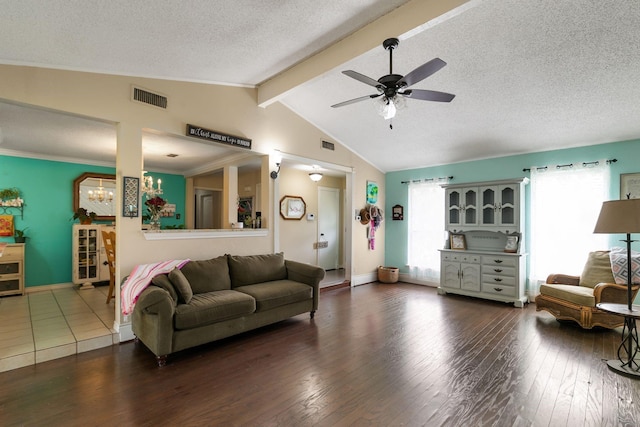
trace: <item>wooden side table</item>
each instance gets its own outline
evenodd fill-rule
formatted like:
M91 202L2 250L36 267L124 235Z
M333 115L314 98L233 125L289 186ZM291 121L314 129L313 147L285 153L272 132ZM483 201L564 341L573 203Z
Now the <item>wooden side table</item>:
M640 305L633 305L630 311L627 304L609 303L599 303L596 307L604 311L619 315L624 317L624 323L622 335L622 340L617 352L618 359L606 361L609 368L621 374L635 378L640 380L640 365L636 357L639 353L640 349L636 324L636 319L640 319Z

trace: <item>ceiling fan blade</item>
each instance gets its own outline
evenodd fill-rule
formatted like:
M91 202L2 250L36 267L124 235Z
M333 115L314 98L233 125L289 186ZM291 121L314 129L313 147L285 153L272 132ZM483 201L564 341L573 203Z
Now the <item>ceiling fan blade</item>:
M408 87L419 82L440 70L442 68L447 64L439 58L435 58L420 66L409 73L397 82L398 86L405 85Z
M441 102L451 102L455 98L454 94L447 93L436 91L426 90L415 89L411 90L406 90L402 95L409 98L423 100Z
M369 85L374 87L383 86L378 81L371 78L355 71L351 70L344 70L346 71L342 71L342 73L352 78Z
M364 100L376 98L382 95L383 94L376 94L372 95L368 95L360 97L346 101L336 104L335 104L330 107L335 108L336 108L352 104L357 102L364 101Z

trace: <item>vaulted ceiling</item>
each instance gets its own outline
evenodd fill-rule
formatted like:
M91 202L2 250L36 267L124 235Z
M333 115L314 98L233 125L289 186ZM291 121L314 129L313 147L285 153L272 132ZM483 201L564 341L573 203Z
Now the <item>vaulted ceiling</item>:
M255 0L170 2L114 1L53 2L0 0L0 63L219 84L258 87L259 101L266 107L272 102L281 102L384 172L492 157L640 138L640 84L640 3L635 0L602 1L592 0L345 0L264 2ZM335 109L329 106L353 98L376 93L376 89L342 74L341 70L353 70L375 79L389 73L389 56L380 44L388 37L398 37L401 43L393 53L393 72L404 75L434 57L442 58L448 65L413 87L453 93L457 96L450 104L409 99L393 120L393 128L377 113L372 99ZM86 141L87 132L108 132L110 125L75 117L45 119L50 112L27 112L40 115L49 139L59 136L58 156L68 150L93 161L113 158L115 146L106 142L102 153L79 152L76 145ZM0 154L39 149L38 132L26 128L24 107L0 103ZM150 133L147 137L148 146L172 142Z

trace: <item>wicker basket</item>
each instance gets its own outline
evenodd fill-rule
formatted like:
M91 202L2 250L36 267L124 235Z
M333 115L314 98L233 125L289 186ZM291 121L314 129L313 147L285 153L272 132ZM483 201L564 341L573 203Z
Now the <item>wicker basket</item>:
M397 283L399 276L399 269L396 267L390 267L378 266L378 281L385 283Z

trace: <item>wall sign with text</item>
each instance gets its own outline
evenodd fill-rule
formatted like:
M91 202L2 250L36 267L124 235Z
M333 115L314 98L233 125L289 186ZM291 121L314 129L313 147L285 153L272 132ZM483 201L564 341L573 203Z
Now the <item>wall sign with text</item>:
M186 135L215 142L239 147L251 150L252 140L226 134L220 132L199 127L187 123Z

